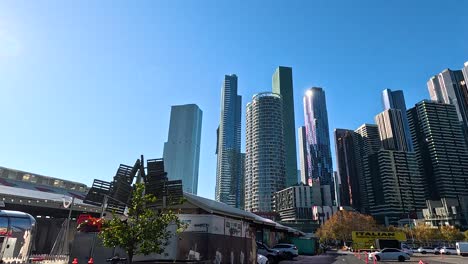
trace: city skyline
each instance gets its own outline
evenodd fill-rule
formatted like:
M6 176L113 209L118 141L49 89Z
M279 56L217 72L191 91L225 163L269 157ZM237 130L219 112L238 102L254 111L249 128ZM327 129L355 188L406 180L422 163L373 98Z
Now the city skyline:
M260 3L233 6L226 3L206 4L176 2L140 2L133 5L105 2L84 4L79 2L66 4L29 3L27 8L24 3L10 1L0 3L0 15L3 19L0 32L0 71L3 77L0 81L0 117L2 121L0 163L4 166L72 180L80 180L90 186L93 178L105 178L113 174L116 161L132 163L135 156L162 157L168 129L170 106L196 102L204 112L200 161L199 195L214 199L216 171L215 132L219 122L219 86L225 74L236 73L239 77L239 93L247 97L270 88L272 73L280 64L292 67L294 74L294 96L296 129L303 123L302 96L308 87L321 85L327 92L330 135L335 127L354 128L363 123L372 123L374 115L382 110L377 98L384 87L395 87L404 90L408 107L429 97L425 85L430 77L446 68L459 69L467 59L466 36L462 35L442 53L435 52L447 43L440 39L427 40L427 36L439 31L456 34L459 29L455 25L462 25L466 3L461 3L456 10L429 2L423 6L417 3L384 3L378 6L372 1L365 3L345 3L338 8L326 3L274 3L267 7ZM226 8L232 11L221 15ZM241 107L244 112L246 100Z

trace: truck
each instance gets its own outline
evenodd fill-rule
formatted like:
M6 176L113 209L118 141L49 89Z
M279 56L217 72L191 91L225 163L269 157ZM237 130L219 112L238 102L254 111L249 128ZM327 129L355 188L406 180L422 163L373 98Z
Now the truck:
M354 251L365 250L369 250L372 248L377 249L376 240L396 240L400 242L404 242L407 240L406 236L404 232L395 232L373 231L353 231L352 233L353 247L352 245ZM397 245L399 246L395 248L400 248L401 245ZM382 242L385 243L387 242Z
M457 242L456 245L457 254L461 256L468 256L468 242Z
M393 239L375 239L375 244L374 242L375 248L375 249L394 248L400 249L401 247L401 243L399 240Z

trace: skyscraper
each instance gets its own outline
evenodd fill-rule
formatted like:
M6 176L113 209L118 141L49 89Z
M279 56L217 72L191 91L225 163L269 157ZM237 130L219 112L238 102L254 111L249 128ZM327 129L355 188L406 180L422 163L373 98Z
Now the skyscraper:
M425 204L425 195L422 177L418 168L415 152L397 151L381 149L377 152L369 155L367 165L364 167L368 193L368 201L371 214L380 222L388 226L390 224L396 225L398 221L402 216L423 208Z
M216 187L215 192L215 200L222 202L237 208L241 208L241 200L244 183L242 182L240 150L241 142L241 110L242 98L237 93L237 76L233 74L225 76L221 92L221 114L220 123L217 132L217 147L216 151L217 157Z
M186 105L179 105L171 107L170 123L167 142L165 142L163 155L164 161L164 166L170 180L182 180L183 190L193 194L197 194L200 147L202 120L202 112L198 106L194 104L188 104Z
M361 168L358 167L361 165L361 156L358 138L360 135L351 130L343 129L335 129L334 136L335 134L335 147L336 153L337 173L341 184L338 192L340 199L340 206L351 206L359 210L361 207L361 192L360 188L361 182L360 176Z
M468 196L468 155L467 146L464 140L455 105L428 101L425 100L418 103L412 108L408 110L408 118L414 147L420 170L423 174L426 185L426 198L433 200L439 200L442 198L458 198L462 196Z
M463 72L460 70L453 71L449 69L445 69L445 70L435 76L431 77L427 84L431 99L439 103L452 104L455 106L458 118L460 122L462 122L465 129L468 125L468 94L467 90L466 81L463 76Z
M392 150L405 151L409 151L407 142L406 141L406 137L403 117L401 111L397 109L390 108L380 113L375 117L375 121L377 124L380 137L382 144L384 149Z
M411 138L406 111L407 111L405 100L404 96L403 91L399 90L393 91L389 89L385 89L382 93L382 98L384 110L393 109L397 109L401 111L401 115L402 119L404 135L408 152L413 150Z
M306 130L305 126L301 126L298 130L299 153L300 161L300 182L304 184L308 184L308 180L309 176L308 171L307 156L308 158L307 149L307 143Z
M357 142L354 146L358 147L360 153L357 168L358 168L360 197L361 207L361 212L366 213L370 212L368 196L370 190L368 185L365 173L365 168L369 165L369 161L368 157L372 154L377 152L381 149L381 145L378 128L375 124L363 124L358 128L354 131L359 135L357 138Z
M333 171L330 146L328 119L327 109L326 104L325 93L322 88L314 87L307 90L303 99L304 101L304 110L307 144L308 179L319 179L322 185L330 185L332 182L332 177Z
M283 102L283 133L285 142L286 166L286 186L289 187L297 184L297 162L295 128L294 100L293 91L292 68L289 67L279 66L276 70L272 77L272 92L281 95Z
M247 104L246 119L246 146L245 169L245 210L256 212L269 212L273 211L273 203L274 193L285 188L285 152L284 150L282 100L280 94L270 93L261 93L253 96L252 101Z

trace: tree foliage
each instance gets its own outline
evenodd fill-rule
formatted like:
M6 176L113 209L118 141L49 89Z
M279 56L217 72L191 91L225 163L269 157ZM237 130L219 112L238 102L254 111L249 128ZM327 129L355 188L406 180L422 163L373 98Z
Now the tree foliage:
M148 204L155 203L156 197L150 194L144 194L144 184L136 184L132 195L132 199L129 206L128 215L124 220L113 214L113 219L105 221L103 224L102 229L99 235L102 239L104 246L109 247L119 247L125 250L128 256L128 263L132 263L133 256L136 254L146 254L155 253L159 254L163 253L165 248L168 244L168 239L175 234L167 229L171 225L176 224L177 232L181 231L184 226L179 220L176 214L169 210L158 212L146 206Z
M331 240L335 240L350 241L352 238L352 231L377 231L381 229L372 216L361 214L357 212L349 211L345 211L343 210L336 213L317 230L316 234L322 242Z
M448 226L442 226L440 229L440 235L443 240L452 242L455 241L463 240L464 239L464 235L461 233L459 229L454 227Z
M462 234L464 234L465 240L466 241L468 241L468 230L467 230Z

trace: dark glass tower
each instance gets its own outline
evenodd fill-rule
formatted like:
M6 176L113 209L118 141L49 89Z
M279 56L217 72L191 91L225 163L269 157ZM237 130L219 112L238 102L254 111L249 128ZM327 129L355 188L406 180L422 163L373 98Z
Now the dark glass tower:
M304 100L304 109L307 143L308 179L319 179L322 185L331 185L333 172L330 145L328 118L325 94L322 88L314 87L307 90L303 100Z
M360 135L351 130L343 129L335 129L334 135L335 137L335 144L337 168L338 177L340 177L341 184L339 188L337 197L340 197L340 206L351 206L359 210L361 209L360 174L361 170L359 167L362 163L360 162L361 156L359 142Z
M217 132L217 165L216 180L215 199L237 208L242 208L242 200L244 183L242 179L240 147L241 147L241 110L242 98L237 94L238 90L237 83L237 76L233 74L225 76L221 92L221 114L220 123Z
M286 166L286 185L287 187L295 185L298 183L297 176L297 159L296 148L295 125L294 103L293 90L292 68L289 67L279 66L273 75L272 80L272 92L281 95L283 100L283 132L285 144L285 152L286 158L285 162Z
M451 104L446 104L430 101L421 101L412 108L408 110L408 117L414 148L418 162L420 171L423 173L426 190L426 198L433 200L439 200L442 198L458 198L462 196L468 196L468 151L463 136L455 105Z
M398 129L404 132L404 139L406 143L406 151L412 151L413 149L411 138L406 111L407 111L405 100L404 96L403 91L399 90L393 91L389 89L385 89L382 93L382 99L384 110L395 109L400 110L401 114L402 123L403 127Z
M378 127L379 132L381 141L384 149L391 150L405 151L409 151L408 146L406 139L407 138L405 132L404 121L402 113L399 109L390 108L386 110L379 114L375 117L375 121Z

